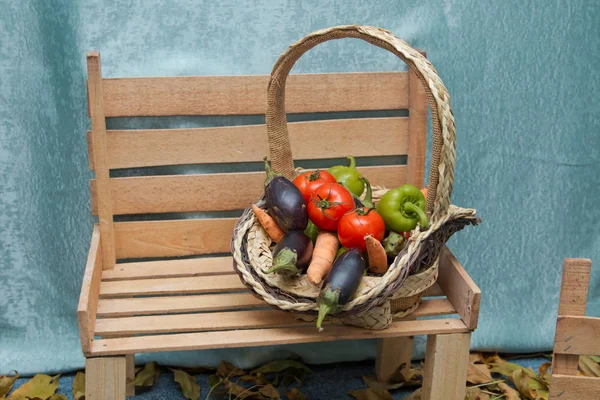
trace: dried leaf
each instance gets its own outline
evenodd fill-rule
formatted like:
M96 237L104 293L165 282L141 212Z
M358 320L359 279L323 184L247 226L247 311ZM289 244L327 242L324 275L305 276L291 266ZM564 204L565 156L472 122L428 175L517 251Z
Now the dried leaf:
M271 373L281 372L291 368L299 370L304 370L309 373L312 372L306 365L300 362L293 360L277 360L264 365L250 372L254 373L259 372L264 374Z
M600 365L596 362L589 356L583 355L579 357L579 366L581 370L585 376L594 377L600 377Z
M307 372L303 369L290 368L290 369L285 370L283 378L281 384L284 386L290 385L291 383L296 382L301 385L305 378Z
M289 400L308 400L308 399L305 394L304 394L301 392L296 388L292 388L289 392L286 393L286 397L287 396Z
M487 393L482 391L481 388L477 387L472 387L474 388L467 388L465 399L466 400L490 400L490 395Z
M183 394L186 399L191 400L198 400L200 396L200 387L197 383L195 377L182 370L176 369L170 369L174 374L174 379L180 386Z
M33 378L17 389L10 395L10 400L24 400L28 398L36 398L47 399L55 393L59 383L59 374L53 377L43 374L36 374Z
M467 382L474 384L481 384L488 383L493 381L490 371L485 364L469 364L468 369L467 378Z
M522 395L529 399L537 400L541 399L548 400L548 386L544 383L539 378L533 371L521 368L521 369L513 371L512 376L512 381Z
M411 368L410 364L402 364L392 375L389 379L389 382L394 383L404 383L403 387L417 386L421 386L422 369L418 368Z
M224 379L216 375L212 375L210 376L209 377L208 382L210 386L210 393L214 393L218 395L221 395L227 393L227 391L224 386ZM207 399L211 397L207 396Z
M68 397L62 394L54 394L47 400L68 400Z
M541 364L538 369L538 372L540 377L542 381L548 385L550 384L551 376L550 372L549 374L547 370L551 367L551 363L550 362L546 362L546 363Z
M3 397L9 393L13 386L15 382L19 377L19 375L17 371L13 371L15 372L15 376L1 376L0 379L0 398Z
M421 400L421 388L419 388L417 389L409 395L405 397L402 398L402 400Z
M241 386L236 383L232 382L227 379L226 378L223 382L225 388L230 396L236 396L235 398L236 400L247 399L266 399L260 392L252 390L256 387L255 386L247 389Z
M482 353L474 352L475 353L470 353L469 358L469 363L471 364L480 363L484 363L484 359Z
M276 388L272 385L268 384L259 388L259 392L265 397L269 399L280 399L280 397L279 393Z
M150 362L143 367L135 376L134 380L132 382L133 386L149 387L154 385L160 376L161 372L160 367L156 362Z
M392 395L388 391L384 389L367 388L365 389L354 390L348 393L358 400L393 400Z
M81 400L85 398L85 373L81 371L78 371L75 376L73 381L72 388L72 392L74 399L75 400Z
M362 376L363 380L366 385L373 389L375 389L392 390L397 389L405 385L405 382L393 383L387 383L378 381L376 377L372 376Z
M238 368L233 364L227 361L222 361L218 367L216 372L217 376L225 377L226 378L246 375L246 372Z
M520 396L518 392L514 389L503 382L497 383L499 388L503 393L506 399L507 400L520 400Z

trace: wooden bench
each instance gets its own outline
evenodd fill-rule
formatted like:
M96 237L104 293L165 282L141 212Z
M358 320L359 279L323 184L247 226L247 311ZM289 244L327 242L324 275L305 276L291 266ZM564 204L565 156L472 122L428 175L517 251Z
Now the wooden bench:
M367 338L380 338L376 367L379 378L385 381L400 364L410 360L413 335L428 335L423 399L463 399L471 331L477 327L480 291L450 251L445 248L441 257L439 279L416 312L407 321L398 321L385 331L372 331L345 326L328 325L324 332L318 333L313 324L297 320L290 314L270 308L249 293L234 272L229 251L235 218L163 219L165 213L240 211L262 196L264 172L251 172L110 177L110 170L175 165L259 162L268 152L265 125L180 129L106 130L106 117L202 115L259 115L265 113L268 76L213 76L150 78L102 78L99 52L90 52L87 57L89 109L92 125L88 138L90 168L96 172L91 184L92 212L100 222L94 227L78 310L82 349L86 359L86 392L89 399L121 399L134 393L130 384L136 353L273 345ZM287 87L287 106L289 113L317 113L346 111L409 110L408 116L337 119L290 123L295 159L310 160L344 157L349 154L360 157L407 155L407 164L363 166L359 170L373 182L390 188L408 182L423 186L427 117L426 97L417 78L408 72L387 73L347 73L291 75ZM115 221L115 216L155 214L155 220ZM417 319L430 316L446 316L440 319Z
M600 398L600 378L577 376L580 355L600 355L600 318L586 317L585 314L591 270L591 259L565 259L564 263L560 297L553 355L552 376L550 388L550 398L564 400L583 400Z

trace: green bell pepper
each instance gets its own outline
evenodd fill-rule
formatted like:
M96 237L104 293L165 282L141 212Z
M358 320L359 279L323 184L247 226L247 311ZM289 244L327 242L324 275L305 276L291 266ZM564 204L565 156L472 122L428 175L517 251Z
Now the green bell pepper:
M328 172L332 174L336 179L339 183L346 187L350 192L356 196L361 196L364 190L365 185L363 181L360 172L356 168L356 162L354 157L348 156L347 158L350 164L347 166L340 165L329 168Z
M412 185L406 184L388 191L376 205L377 212L381 215L388 227L393 231L398 233L411 231L419 224L423 230L428 228L428 220L425 211L426 200L420 189Z

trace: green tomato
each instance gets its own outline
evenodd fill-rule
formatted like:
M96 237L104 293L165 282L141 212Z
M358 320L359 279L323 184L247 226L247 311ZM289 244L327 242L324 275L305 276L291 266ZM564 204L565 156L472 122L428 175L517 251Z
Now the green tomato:
M377 212L381 215L388 227L395 232L405 232L412 231L419 223L422 229L428 229L428 221L425 212L426 201L422 192L416 187L412 185L406 184L388 191L376 205Z
M329 168L328 172L334 176L338 182L347 188L350 192L356 196L361 196L365 188L365 184L360 173L356 168L356 162L353 156L348 156L347 158L350 163L348 166L344 166L340 165Z

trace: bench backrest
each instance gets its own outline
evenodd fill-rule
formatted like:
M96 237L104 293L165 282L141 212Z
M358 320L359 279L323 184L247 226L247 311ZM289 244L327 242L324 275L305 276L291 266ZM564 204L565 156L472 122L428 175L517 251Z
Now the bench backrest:
M262 196L264 172L162 175L110 178L110 170L175 165L260 162L269 153L265 124L258 125L181 129L106 130L106 117L265 115L268 75L244 76L202 76L139 78L102 78L99 52L90 52L87 56L89 112L93 129L88 134L89 163L96 176L91 182L92 213L99 216L104 269L111 269L117 259L156 257L171 257L228 252L235 218L178 219L114 222L115 215L241 210ZM427 98L418 78L409 72L385 73L291 74L286 87L287 113L313 113L390 110L409 110L408 116L332 119L289 123L294 159L299 160L314 160L340 158L350 155L357 157L360 165L361 157L407 155L407 164L365 166L359 169L374 184L392 187L408 182L422 187L424 177L427 119Z
M580 355L600 355L600 318L586 317L585 315L591 271L591 259L565 259L564 263L554 347L553 353L552 378L550 388L550 399L573 400L596 399L600 393L600 378L577 376Z

